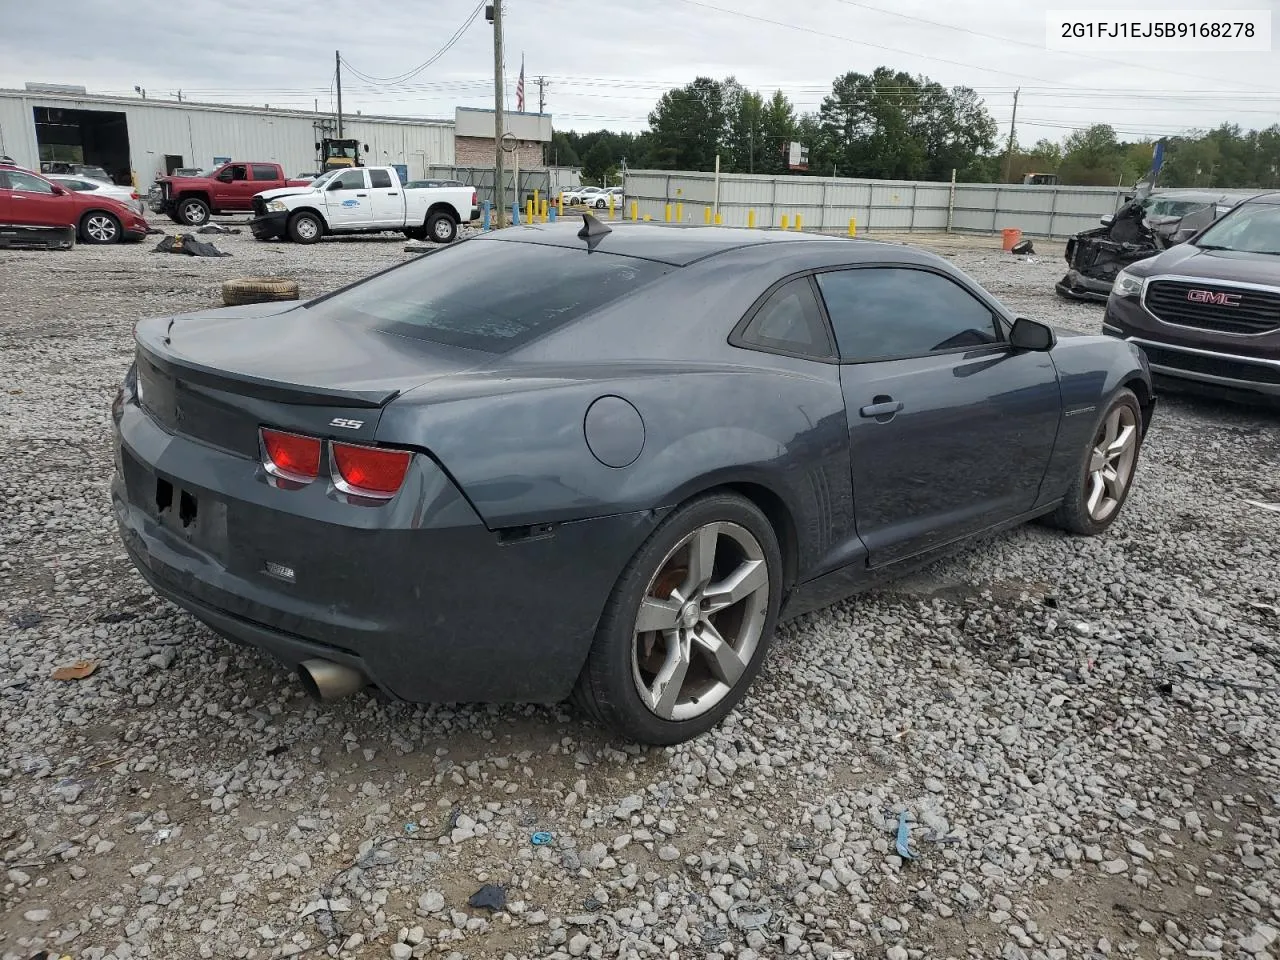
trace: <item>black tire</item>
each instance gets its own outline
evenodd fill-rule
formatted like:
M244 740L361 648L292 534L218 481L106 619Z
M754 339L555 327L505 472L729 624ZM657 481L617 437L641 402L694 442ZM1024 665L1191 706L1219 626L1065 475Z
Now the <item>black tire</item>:
M279 301L290 301L299 299L299 286L296 281L279 278L259 277L250 277L227 280L222 285L222 293L224 304L230 306Z
M597 209L604 209L608 206L606 200L602 198L597 201L595 205Z
M95 210L87 213L81 218L78 230L78 237L81 242L88 244L101 245L118 243L123 235L119 219L114 215L105 211Z
M187 226L199 227L207 223L210 218L210 208L205 201L197 197L186 197L179 200L176 208L177 214L176 218L178 222Z
M457 225L452 217L444 213L437 213L429 216L425 225L427 238L438 243L452 243L457 236Z
M407 229L403 233L407 239L417 241L424 241L427 237L427 232L425 227L416 227Z
M167 212L168 217L172 221L177 224L182 224L181 220L177 214L176 210L171 210Z
M320 241L324 235L324 225L319 216L309 211L302 211L292 215L288 221L287 232L292 241L301 244L312 244Z
M1047 518L1050 524L1075 535L1092 536L1105 532L1120 514L1131 490L1136 473L1143 436L1143 414L1135 394L1127 388L1120 388L1097 418L1089 440L1081 454L1075 474L1066 492L1065 499L1056 511ZM1136 426L1132 461L1126 481L1113 509L1104 518L1098 519L1091 514L1088 505L1091 489L1091 470L1094 448L1109 417L1121 408L1127 408Z
M684 503L665 519L638 550L619 577L598 624L595 638L574 690L573 701L588 714L630 740L651 745L670 745L696 737L717 725L742 699L764 662L775 630L781 600L783 567L777 536L768 519L753 503L733 493L711 493ZM636 622L642 599L673 550L694 531L718 521L735 525L750 534L761 548L768 576L767 599L762 628L754 650L741 675L720 701L702 714L687 720L670 720L657 716L642 700L633 675L633 649L636 642Z

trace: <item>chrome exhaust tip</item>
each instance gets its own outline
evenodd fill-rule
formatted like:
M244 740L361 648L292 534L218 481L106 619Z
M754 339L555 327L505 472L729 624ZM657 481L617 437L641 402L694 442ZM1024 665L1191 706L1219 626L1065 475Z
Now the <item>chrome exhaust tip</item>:
M299 679L307 693L316 699L325 700L333 700L353 694L368 685L368 678L358 670L329 661L320 659L311 659L301 663L298 668Z

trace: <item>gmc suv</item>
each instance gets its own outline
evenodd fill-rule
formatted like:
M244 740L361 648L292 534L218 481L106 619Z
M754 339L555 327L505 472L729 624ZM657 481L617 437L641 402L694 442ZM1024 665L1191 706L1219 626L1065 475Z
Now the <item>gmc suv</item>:
M1244 394L1280 402L1280 193L1268 193L1248 199L1183 244L1126 267L1116 277L1105 313L1103 332L1133 342L1145 350L1152 372L1169 386L1180 385L1216 395L1234 397Z

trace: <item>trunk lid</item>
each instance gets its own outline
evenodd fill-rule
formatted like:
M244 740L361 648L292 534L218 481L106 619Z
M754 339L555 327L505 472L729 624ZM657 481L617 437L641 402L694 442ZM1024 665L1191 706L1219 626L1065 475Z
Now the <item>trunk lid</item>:
M474 354L317 317L296 303L269 303L222 309L140 322L135 330L140 397L143 408L169 431L248 457L258 457L258 427L264 425L312 435L372 443L384 407L404 391L478 366Z

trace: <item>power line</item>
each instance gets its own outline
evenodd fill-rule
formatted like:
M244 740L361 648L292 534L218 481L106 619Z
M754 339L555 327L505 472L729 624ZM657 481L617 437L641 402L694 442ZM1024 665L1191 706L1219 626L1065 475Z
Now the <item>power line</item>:
M379 85L394 85L403 83L420 74L440 59L452 48L485 8L486 0L480 0L464 22L438 51L421 64L404 74L391 78L376 78L363 73L343 59L343 62L353 74L365 81Z

